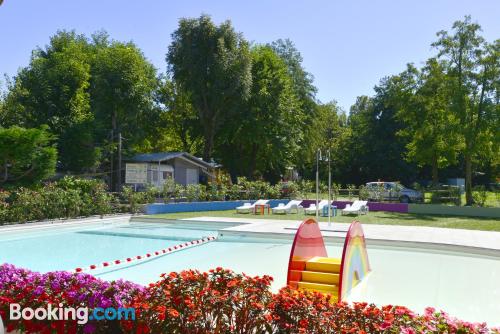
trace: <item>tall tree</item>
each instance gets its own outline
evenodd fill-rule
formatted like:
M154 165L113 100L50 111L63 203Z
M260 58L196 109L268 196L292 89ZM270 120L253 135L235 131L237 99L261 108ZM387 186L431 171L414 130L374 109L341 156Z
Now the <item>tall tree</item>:
M218 139L223 164L230 168L233 175L245 175L250 177L263 176L272 181L278 180L285 170L293 161L300 148L299 144L302 139L303 117L293 90L291 79L284 62L269 46L257 46L252 49L252 79L251 96L249 100L242 104L234 119L225 124L226 129Z
M192 104L199 116L203 128L204 142L203 158L208 162L212 157L215 137L220 126L225 120L229 119L234 108L249 97L249 93L251 82L251 59L248 44L240 34L235 32L230 22L226 21L218 26L214 24L209 16L203 15L196 19L183 18L179 22L179 27L172 35L172 42L168 49L167 59L170 71L176 83L188 93Z
M489 46L479 34L481 27L476 23L472 23L469 15L462 21L458 21L453 24L452 33L444 31L438 32L438 40L432 45L438 49L438 57L445 60L447 73L452 89L452 109L459 120L460 125L457 129L464 141L463 153L465 165L465 179L466 201L467 206L473 204L472 189L473 159L490 156L494 149L498 153L498 144L495 140L499 128L492 128L492 125L498 125L499 110L498 105L498 91L500 71L498 41Z
M397 135L400 130L404 128L403 122L396 116L401 107L401 96L404 80L401 76L393 76L382 79L375 89L375 96L371 98L365 96L359 97L351 109L349 120L351 131L349 142L350 168L345 171L352 183L358 184L379 179L400 181L407 184L414 181L416 172L415 166L404 159L408 140Z
M33 53L29 65L20 70L12 82L8 86L9 91L6 97L4 114L1 121L4 126L17 125L28 127L38 127L43 124L48 125L51 132L57 136L61 168L78 171L95 165L97 157L89 124L93 121L93 116L90 110L89 95L88 91L90 75L90 62L92 58L91 48L87 39L82 35L78 35L74 32L60 31L50 39L50 43L44 48L37 48ZM78 131L80 136L73 135Z
M412 65L408 65L408 69L401 76L405 78L401 99L401 108L398 113L398 117L407 125L399 131L399 135L409 138L407 146L407 158L421 166L426 165L431 166L433 183L437 184L439 180L438 170L456 162L458 153L461 147L462 142L457 134L458 120L451 110L449 101L451 93L447 80L443 63L431 57L421 71L417 69Z
M90 94L90 104L96 119L96 136L100 142L110 141L111 153L116 151L116 147L120 141L120 136L124 138L123 145L124 153L129 153L134 151L136 147L141 147L144 140L157 130L158 114L159 110L154 105L154 100L159 81L156 74L156 70L136 45L131 42L110 41L106 33L102 33L93 36L96 52L94 61L91 69ZM113 171L112 188L117 190L117 185L120 178L120 170L116 154L111 156L111 164Z
M315 126L315 122L320 116L318 115L317 102L315 97L317 90L313 83L314 78L312 74L308 73L303 66L303 60L302 56L292 41L288 39L279 39L269 44L272 48L284 61L287 66L292 82L294 93L297 99L297 108L302 113L304 118L302 142L300 144L302 148L297 154L295 160L294 165L300 169L305 175L313 169L311 167L314 162L315 152L319 147L314 143L317 132Z

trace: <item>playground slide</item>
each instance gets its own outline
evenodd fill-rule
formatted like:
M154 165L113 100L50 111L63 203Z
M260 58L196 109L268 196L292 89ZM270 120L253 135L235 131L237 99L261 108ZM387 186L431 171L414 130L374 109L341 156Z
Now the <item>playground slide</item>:
M334 258L328 257L323 238L318 223L313 219L307 219L300 226L296 234L290 255L287 280L287 284L293 288L303 290L315 291L332 295L334 301L344 300L352 289L370 272L370 268L362 226L357 220L352 223L347 233L341 258Z

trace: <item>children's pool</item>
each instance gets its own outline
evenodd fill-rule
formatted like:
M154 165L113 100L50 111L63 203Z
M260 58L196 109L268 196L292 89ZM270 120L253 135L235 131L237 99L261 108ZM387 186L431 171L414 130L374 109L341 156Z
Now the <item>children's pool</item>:
M418 312L429 306L444 310L456 317L470 321L486 322L490 325L500 326L500 258L412 248L377 246L368 249L372 272L357 293L353 300L372 302L380 305L391 304L404 305ZM187 241L217 234L217 229L225 226L214 224L192 224L128 223L108 226L98 224L90 226L57 230L51 228L44 231L0 234L0 263L6 262L38 271L69 270L94 263L147 253ZM156 281L161 273L186 269L206 270L220 266L253 275L270 275L274 277L273 289L277 290L286 284L286 273L291 241L273 239L255 240L244 237L223 237L216 241L127 266L119 266L94 272L96 276L109 280L122 278L145 284ZM330 257L340 257L342 245L331 244L327 246Z

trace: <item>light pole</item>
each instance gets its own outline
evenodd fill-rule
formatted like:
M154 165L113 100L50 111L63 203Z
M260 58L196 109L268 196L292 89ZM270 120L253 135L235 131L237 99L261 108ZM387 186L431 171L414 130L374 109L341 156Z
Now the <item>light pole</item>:
M316 153L316 163L317 161L316 168L317 166L316 171L316 220L320 221L319 220L319 176L319 162L321 158L321 151L319 148Z
M328 149L328 171L329 175L328 180L328 226L332 225L331 224L331 160L330 149Z

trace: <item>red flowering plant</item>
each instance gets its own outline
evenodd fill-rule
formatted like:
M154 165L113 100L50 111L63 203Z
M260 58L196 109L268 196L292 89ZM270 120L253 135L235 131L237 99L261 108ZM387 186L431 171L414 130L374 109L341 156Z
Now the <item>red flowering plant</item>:
M428 307L421 316L404 307L391 305L380 307L365 303L355 303L351 304L334 302L330 296L314 292L295 291L287 287L274 294L270 290L272 278L268 276L253 277L218 268L207 273L194 270L189 270L178 273L163 274L161 280L145 288L126 281L106 282L89 275L64 272L37 273L7 265L0 265L0 312L8 331L16 330L23 333L105 333L168 334L175 333L196 334L257 333L286 334L313 333L317 334L350 333L364 334L399 333L500 334L500 330L489 328L484 324L470 323L458 320L441 311ZM8 318L9 303L18 303L22 306L34 309L52 304L73 307L88 307L90 311L98 307L136 307L136 321L92 321L81 327L73 321L25 320L12 320Z
M267 307L272 299L272 294L269 288L272 280L270 276L253 277L243 274L238 274L220 267L207 273L194 270L188 270L177 273L173 272L167 275L163 274L161 280L149 287L149 297L144 300L138 299L135 306L139 318L137 322L124 322L124 327L131 333L139 332L160 333L259 333L269 332L270 325L268 315Z
M366 334L389 333L403 333L407 334L426 333L450 333L465 334L498 333L498 329L489 329L483 324L464 322L451 317L443 312L437 312L431 308L426 309L425 315L417 315L405 307L388 305L381 307L365 303L354 303L350 305L343 302L339 303L333 302L331 296L315 292L297 291L286 287L273 296L273 300L269 306L273 323L273 333L315 333L319 334L328 333L362 333Z

